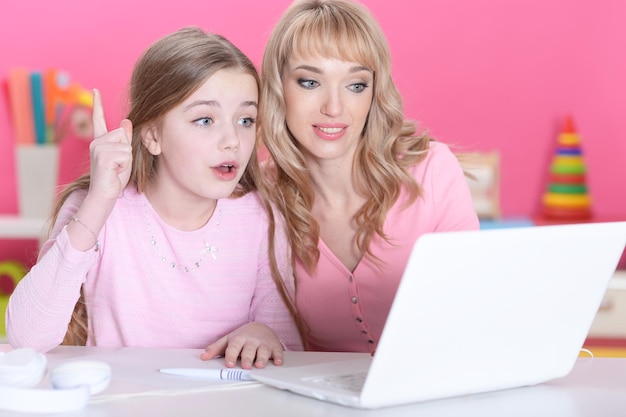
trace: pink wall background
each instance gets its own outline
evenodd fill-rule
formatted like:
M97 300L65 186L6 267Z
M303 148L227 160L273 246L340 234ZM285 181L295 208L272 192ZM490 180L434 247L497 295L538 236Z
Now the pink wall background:
M495 0L426 0L416 1L362 0L378 18L390 41L397 83L404 96L407 115L421 122L439 139L469 150L498 150L501 154L501 205L504 216L530 216L538 209L554 144L564 116L571 113L582 137L594 212L601 217L626 218L626 30L622 17L626 15L626 2L619 0L513 0L504 2ZM124 112L121 106L132 65L140 53L156 38L189 24L226 35L259 65L268 33L290 0L255 1L249 0L181 0L158 3L139 0L63 0L44 2L3 0L0 12L0 79L3 83L10 67L19 66L42 69L60 67L86 87L101 89L109 126L116 126ZM17 214L17 204L13 140L5 88L0 98L0 214ZM61 182L69 181L84 168L70 163L66 154ZM71 147L80 160L86 156L87 143L74 143Z

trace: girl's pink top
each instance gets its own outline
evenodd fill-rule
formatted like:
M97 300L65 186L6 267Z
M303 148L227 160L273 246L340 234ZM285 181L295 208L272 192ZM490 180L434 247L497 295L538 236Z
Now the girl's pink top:
M423 193L415 203L406 208L407 193L403 192L388 214L384 226L384 231L390 239L391 244L378 236L374 237L370 246L373 254L385 263L377 264L369 258L363 258L353 272L349 271L320 238L318 246L320 250L320 260L314 275L308 274L300 262L296 262L296 275L298 279L296 298L297 307L308 328L308 349L322 351L374 352L377 345L394 296L415 241L424 233L479 229L479 224L465 176L457 159L446 145L433 141L427 158L412 168L411 172L422 187Z
M16 288L10 299L7 311L7 336L12 347L31 347L41 351L48 351L61 343L82 285L88 310L89 346L184 348L203 348L246 323L255 321L264 323L273 329L287 348L298 350L301 346L297 330L271 276L268 257L267 217L256 192L240 198L219 200L213 216L205 226L195 231L180 231L169 226L160 219L145 197L130 186L120 197L99 235L100 251L77 251L71 244L65 227L87 194L83 191L73 193L63 207L50 238L42 247L38 262ZM292 277L284 229L281 225L276 234L277 262L284 276Z

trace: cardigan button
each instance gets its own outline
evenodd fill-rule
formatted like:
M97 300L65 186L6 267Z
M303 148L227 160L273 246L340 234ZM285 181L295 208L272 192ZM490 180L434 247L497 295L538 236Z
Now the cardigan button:
M352 301L353 304L357 304L358 302L358 298L356 297L352 297L351 301Z

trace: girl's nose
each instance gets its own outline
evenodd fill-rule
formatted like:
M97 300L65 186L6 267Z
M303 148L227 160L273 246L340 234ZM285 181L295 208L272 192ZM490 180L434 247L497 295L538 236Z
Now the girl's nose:
M229 150L234 151L238 150L240 145L240 141L236 127L232 126L233 125L228 124L228 128L227 126L222 133L221 142L220 140L220 145L223 150Z

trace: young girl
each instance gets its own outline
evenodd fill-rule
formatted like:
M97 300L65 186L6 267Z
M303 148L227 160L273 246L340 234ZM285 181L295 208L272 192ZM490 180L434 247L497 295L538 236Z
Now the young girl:
M391 57L383 32L369 12L360 4L349 0L303 0L294 2L283 15L271 34L263 59L263 107L273 110L261 114L261 131L270 155L270 179L273 199L285 215L296 264L297 291L295 295L297 311L306 327L307 348L313 350L374 352L411 250L416 240L424 233L476 229L478 222L467 183L458 160L446 145L416 131L416 125L404 117L401 97L391 78Z
M255 67L243 53L223 37L187 27L154 43L136 63L130 84L130 113L117 130L107 131L99 93L95 90L93 118L95 138L91 145L91 174L78 180L64 191L54 215L51 234L41 249L38 262L16 288L7 309L7 335L12 347L28 346L44 352L62 343L95 346L132 346L178 348L204 348L212 343L212 351L201 356L205 359L224 354L227 366L234 366L239 356L243 368L262 367L271 359L278 364L282 363L283 347L299 349L301 345L297 329L276 285L292 274L284 230L280 222L275 231L271 209L258 191L258 163L255 150L259 81Z

